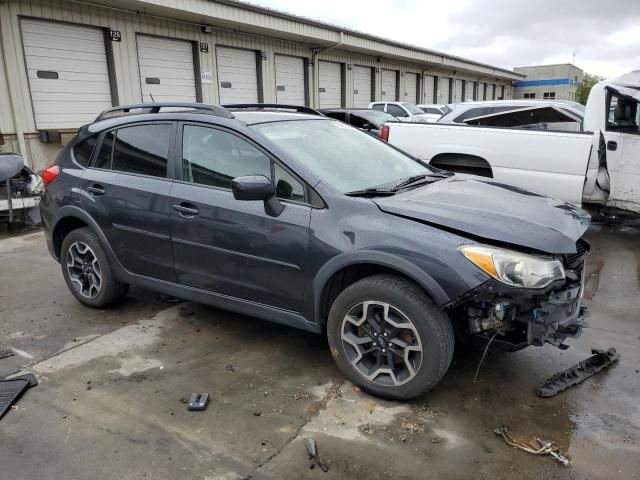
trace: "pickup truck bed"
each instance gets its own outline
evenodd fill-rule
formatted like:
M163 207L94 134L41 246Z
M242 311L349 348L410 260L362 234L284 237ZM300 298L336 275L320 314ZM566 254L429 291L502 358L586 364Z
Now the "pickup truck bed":
M546 131L541 130L441 124L389 123L388 142L420 159L442 168L490 176L499 181L551 196L577 205L581 205L587 170L587 165L593 142L594 133Z

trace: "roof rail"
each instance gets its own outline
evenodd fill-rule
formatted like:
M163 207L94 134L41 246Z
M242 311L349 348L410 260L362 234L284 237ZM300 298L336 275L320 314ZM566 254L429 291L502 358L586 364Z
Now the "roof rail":
M239 109L275 109L294 110L299 113L303 113L320 116L324 116L321 112L317 110L310 107L298 105L281 104L261 103L245 103L241 104L228 104L222 105L223 108L236 110Z
M220 106L201 103L189 102L154 102L152 103L146 103L126 105L115 107L105 110L99 114L95 121L122 116L140 114L152 114L159 113L162 108L185 108L199 110L224 118L234 118L233 114L226 109ZM132 110L142 110L139 112L132 112Z

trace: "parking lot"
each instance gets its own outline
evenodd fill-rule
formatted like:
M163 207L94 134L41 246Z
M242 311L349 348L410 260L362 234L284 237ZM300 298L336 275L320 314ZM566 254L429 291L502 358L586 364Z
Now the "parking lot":
M79 478L229 479L240 478L492 478L637 478L640 467L640 364L639 283L640 279L639 229L633 221L612 225L593 225L587 237L594 248L588 260L586 303L590 310L589 328L563 352L549 345L511 353L490 350L475 384L473 378L483 349L458 347L451 370L437 389L410 403L385 402L359 392L339 374L323 337L192 303L170 303L152 293L132 288L124 305L106 311L86 309L74 300L65 285L57 265L48 255L41 232L2 237L0 244L2 275L0 279L0 349L13 348L16 355L0 360L0 376L26 369L36 374L41 384L28 391L0 422L3 439L0 457L4 478L20 479ZM538 398L533 391L545 378L589 356L591 348L615 347L622 356L620 364L551 399ZM492 431L503 424L524 441L536 436L556 442L572 461L568 469L545 456L537 457L505 445ZM211 401L206 412L188 412L183 401L196 391L210 392ZM304 446L306 438L314 438L329 472L311 467Z

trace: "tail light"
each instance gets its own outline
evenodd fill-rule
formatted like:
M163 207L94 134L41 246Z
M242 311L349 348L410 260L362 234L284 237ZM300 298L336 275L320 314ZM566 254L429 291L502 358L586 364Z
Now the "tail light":
M381 140L388 142L389 134L389 126L385 125L381 128L380 135Z
M53 164L45 168L42 173L42 176L45 188L58 177L60 170L59 165Z

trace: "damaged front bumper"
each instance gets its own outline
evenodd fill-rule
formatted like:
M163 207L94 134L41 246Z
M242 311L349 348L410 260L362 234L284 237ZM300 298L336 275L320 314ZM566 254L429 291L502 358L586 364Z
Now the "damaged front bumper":
M531 345L540 346L549 343L561 348L567 348L563 343L567 338L580 336L586 311L582 304L582 299L584 284L584 261L582 260L567 270L567 278L543 290L519 289L507 286L493 279L486 282L465 295L450 306L450 315L467 334L487 338L494 338L494 342L500 342L515 350Z

